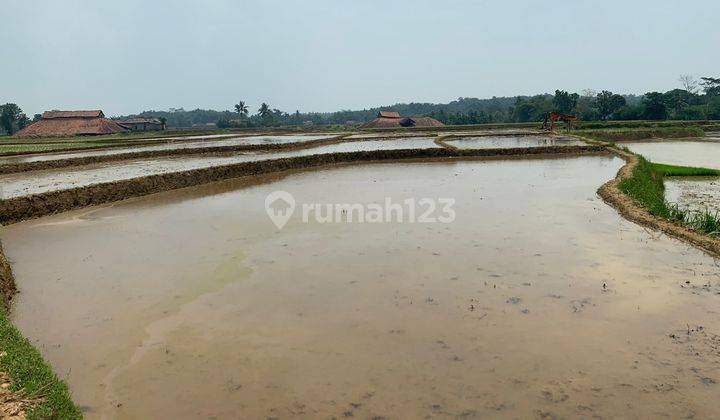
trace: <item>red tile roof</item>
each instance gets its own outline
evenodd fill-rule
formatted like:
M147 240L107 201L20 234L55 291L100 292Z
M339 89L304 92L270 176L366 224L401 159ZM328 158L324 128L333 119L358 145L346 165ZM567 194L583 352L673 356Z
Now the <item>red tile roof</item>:
M26 127L15 135L21 137L75 136L78 135L94 135L118 133L128 131L127 129L114 121L103 117L102 111L50 111L44 113L41 120Z
M379 117L377 118L401 118L400 114L398 112L386 111L380 111L377 116Z

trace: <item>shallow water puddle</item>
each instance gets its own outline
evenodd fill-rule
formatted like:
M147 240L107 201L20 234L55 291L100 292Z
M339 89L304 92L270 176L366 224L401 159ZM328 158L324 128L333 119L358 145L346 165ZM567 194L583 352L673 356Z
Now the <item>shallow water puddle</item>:
M572 159L371 164L264 178L262 185L236 180L160 194L12 225L2 233L3 245L13 264L20 291L14 305L13 319L66 380L88 417L340 418L575 417L718 417L718 339L718 264L699 251L625 221L595 196L597 187L614 176L623 161L607 157L580 157ZM455 223L376 224L303 222L297 212L279 232L264 213L265 196L276 189L292 193L297 203L383 203L387 196L399 204L409 198L455 197Z
M539 147L556 146L586 145L583 141L567 138L563 138L544 136L484 136L480 137L467 137L456 139L448 140L447 143L460 149L486 149Z
M720 169L720 141L707 140L689 141L663 140L661 141L629 142L617 143L623 146L627 146L630 150L643 156L652 162L669 164L682 166L701 167Z

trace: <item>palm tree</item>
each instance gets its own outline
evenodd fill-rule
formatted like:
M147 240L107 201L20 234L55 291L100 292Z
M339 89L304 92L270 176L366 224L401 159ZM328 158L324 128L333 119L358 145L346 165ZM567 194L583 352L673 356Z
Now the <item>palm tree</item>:
M266 103L262 103L258 111L260 117L264 118L268 117L271 113L271 109L270 108Z
M249 111L248 107L247 106L244 101L239 101L239 103L234 106L235 110L239 115L239 117L247 116Z

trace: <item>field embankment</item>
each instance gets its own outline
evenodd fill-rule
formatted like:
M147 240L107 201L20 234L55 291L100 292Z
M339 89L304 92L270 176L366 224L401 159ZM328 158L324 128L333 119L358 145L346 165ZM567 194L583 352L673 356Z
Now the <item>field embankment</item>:
M11 268L0 245L0 291L2 295L3 305L0 305L0 367L1 377L10 380L10 391L0 393L0 415L5 416L23 414L32 419L78 419L82 417L79 410L72 401L66 384L58 378L36 349L32 345L11 323L8 316L9 302L16 290Z
M653 165L642 157L619 149L612 149L617 154L628 162L618 173L616 178L603 185L598 191L599 195L608 203L614 207L625 217L633 222L659 230L669 235L686 241L704 250L711 255L720 257L720 225L716 216L707 212L701 213L683 210L669 204L664 198L663 169L656 170Z

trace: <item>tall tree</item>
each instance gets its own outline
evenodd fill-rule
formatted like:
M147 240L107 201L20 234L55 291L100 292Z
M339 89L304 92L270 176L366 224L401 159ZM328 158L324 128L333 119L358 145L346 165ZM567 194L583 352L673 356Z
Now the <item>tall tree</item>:
M703 82L700 83L703 87L704 92L709 96L720 96L720 78L706 77L701 77Z
M572 112L576 105L579 97L577 93L570 94L566 91L556 90L555 95L553 99L553 106L555 111L564 114L568 114Z
M258 113L261 118L265 118L271 115L272 112L270 108L267 104L263 102L258 110Z
M20 107L13 103L7 103L4 105L0 106L0 128L1 128L11 136L15 131L16 124L22 114Z
M661 120L667 118L667 108L665 103L663 94L658 92L650 92L645 94L643 101L645 107L644 118L652 120Z
M698 89L698 83L693 76L688 74L684 74L679 77L679 81L683 89L688 92L692 94L696 94Z
M249 112L249 110L247 106L244 101L239 101L234 107L236 112L237 112L239 117L242 118L247 116Z
M615 112L622 107L626 105L626 100L622 95L614 94L612 92L604 90L597 95L597 104L599 113L602 120L607 120Z

